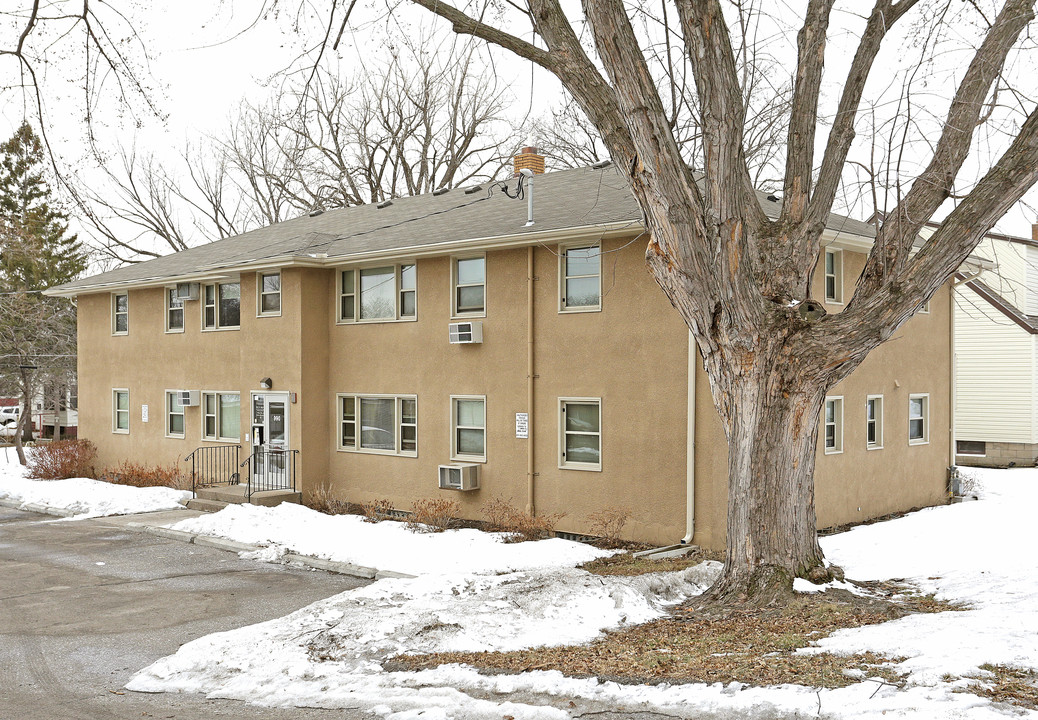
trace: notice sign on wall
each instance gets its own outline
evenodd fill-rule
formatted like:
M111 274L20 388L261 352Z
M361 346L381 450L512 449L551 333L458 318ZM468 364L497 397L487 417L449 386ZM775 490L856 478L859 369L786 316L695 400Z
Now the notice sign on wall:
M141 406L141 419L144 423L148 422L149 418L149 407L146 403Z
M527 439L529 436L529 417L528 413L516 413L516 438L521 439Z

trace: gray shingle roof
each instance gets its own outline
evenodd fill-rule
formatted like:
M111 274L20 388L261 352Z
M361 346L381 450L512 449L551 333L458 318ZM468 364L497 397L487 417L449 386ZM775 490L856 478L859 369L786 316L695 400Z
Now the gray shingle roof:
M633 232L641 229L642 214L625 179L613 165L602 168L578 168L539 175L534 178L534 225L527 228L527 201L508 197L502 187L514 193L517 185L515 178L473 186L477 190L455 189L445 193L394 199L389 206L380 208L373 204L330 210L315 216L304 216L158 258L67 283L48 291L63 294L202 275L270 260L307 259L324 262L345 262L368 254L400 251L400 255L433 251L438 244L472 241L474 246L497 238L530 239L550 231L578 230L598 226L621 228L628 222ZM826 225L833 231L872 238L875 230L870 224L833 214ZM761 204L769 218L777 217L782 205L760 194Z

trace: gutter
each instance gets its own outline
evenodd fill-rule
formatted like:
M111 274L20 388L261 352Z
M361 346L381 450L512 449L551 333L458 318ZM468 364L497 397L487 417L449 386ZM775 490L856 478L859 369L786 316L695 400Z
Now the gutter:
M528 414L527 423L528 436L527 449L527 500L526 513L531 516L535 516L535 489L534 452L535 425L534 420L534 381L536 377L534 363L534 246L529 246L527 250L527 269L528 273L527 290L527 410Z
M697 349L692 332L689 330L687 411L688 415L687 422L686 481L686 534L680 541L681 546L691 544L695 530L695 464L696 460L695 445L696 415L696 405Z

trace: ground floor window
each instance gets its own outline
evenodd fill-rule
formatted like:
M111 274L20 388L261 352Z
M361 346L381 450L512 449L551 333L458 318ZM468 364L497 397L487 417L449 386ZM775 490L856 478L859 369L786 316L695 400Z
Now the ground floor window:
M415 395L377 395L339 394L337 398L339 422L339 435L338 446L340 450L417 456L417 400Z
M830 454L842 452L842 439L843 400L841 396L834 398L826 398L824 416L824 445L825 453Z
M482 462L486 461L486 396L451 396L452 433L452 459Z
M601 470L601 400L596 398L560 398L560 448L559 467L568 469Z
M120 433L129 433L129 391L126 389L115 389L113 392L113 432Z
M178 391L166 391L166 435L172 437L181 438L185 437L185 419L184 408Z
M240 440L240 421L241 409L240 394L236 393L213 392L203 394L203 438L207 440L227 440L236 442Z

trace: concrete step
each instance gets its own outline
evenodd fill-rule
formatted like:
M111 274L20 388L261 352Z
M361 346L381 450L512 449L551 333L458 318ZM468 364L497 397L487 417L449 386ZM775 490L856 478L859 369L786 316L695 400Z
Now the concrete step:
M246 496L247 485L241 485L219 486L197 489L196 498L188 502L188 507L194 509L204 509L211 512L222 508L229 504L245 504L249 502ZM302 503L302 497L301 493L288 490L271 490L273 491L253 492L251 500L251 504L270 507L278 505L283 502ZM201 502L207 503L205 508L191 504Z
M227 506L227 503L201 498L196 498L188 501L186 505L188 509L201 511L204 512L216 512Z
M202 488L196 490L196 498L217 501L226 504L234 503L243 504L247 502L246 495L246 487L243 483L238 485L224 485Z

